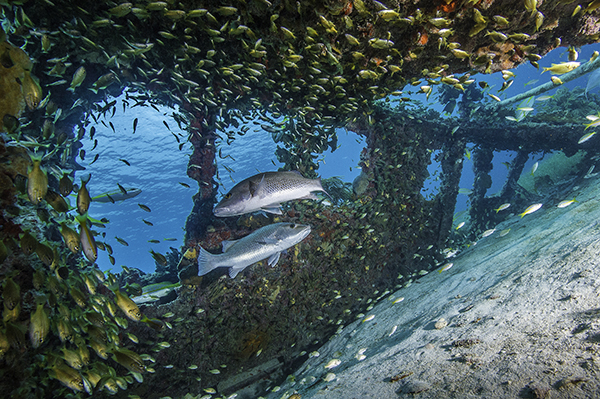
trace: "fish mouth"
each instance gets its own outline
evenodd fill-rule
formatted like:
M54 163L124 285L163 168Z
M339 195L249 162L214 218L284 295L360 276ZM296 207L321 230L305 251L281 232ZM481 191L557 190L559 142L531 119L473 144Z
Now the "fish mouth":
M215 216L219 217L232 216L230 215L229 215L226 209L222 208L214 208L213 213Z

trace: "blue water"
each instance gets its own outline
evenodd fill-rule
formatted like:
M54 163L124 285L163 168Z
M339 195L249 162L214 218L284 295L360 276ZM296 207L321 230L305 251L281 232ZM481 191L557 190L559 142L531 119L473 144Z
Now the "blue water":
M155 263L149 251L170 252L171 247L179 249L183 243L185 221L193 205L192 197L197 191L198 184L185 174L192 145L186 143L181 150L173 134L179 135L182 143L186 141L187 133L179 129L176 123L170 116L175 110L159 106L160 113L151 107L122 110L121 98L117 98L115 116L104 120L107 126L109 119L115 127L115 132L100 122L92 124L96 129L97 147L93 150L94 141L87 136L83 142L86 153L85 160L76 159L86 170L76 172L76 183L91 173L92 177L88 185L91 197L118 189L117 183L127 188L133 187L142 189L142 193L131 199L114 203L104 203L92 202L89 212L90 216L97 219L105 217L111 221L104 228L97 229L99 233L106 233L106 237L97 239L109 243L114 250L115 266L111 264L107 254L100 251L97 263L102 270L121 271L121 266L134 267L148 273L155 272ZM229 146L225 143L217 143L223 158L218 157L220 194L225 194L234 184L255 173L274 170L281 166L274 154L277 145L273 141L270 134L260 130L250 130L246 135L240 136ZM365 140L352 132L338 128L339 145L335 152L328 151L319 158L319 173L324 178L336 176L350 182L361 172L357 167ZM133 134L133 120L138 117L137 133ZM139 207L140 203L152 208L150 214ZM125 240L129 245L125 246L118 242L115 237ZM141 219L149 220L154 226L148 226ZM97 162L91 163L98 152L99 156ZM148 240L161 240L158 244L148 242ZM128 161L131 166L127 166L121 159ZM171 131L162 122L167 122ZM191 186L186 188L180 182ZM74 195L70 202L75 203ZM164 241L173 238L177 241Z
M165 254L170 247L181 248L185 221L192 207L192 196L197 192L197 183L187 177L186 171L191 145L186 143L181 150L173 134L180 135L182 143L186 141L187 132L179 130L174 120L169 116L174 110L162 107L159 112L149 107L128 109L124 112L118 98L116 115L104 122L112 121L116 131L99 123L95 125L98 142L96 149L92 151L93 140L84 139L85 161L77 160L87 169L77 173L77 180L91 172L92 178L88 186L92 196L118 189L117 185L141 188L142 192L139 196L119 203L91 203L90 215L98 219L105 217L110 220L105 229L97 229L106 235L105 241L113 246L116 266L110 264L106 253L100 252L97 262L101 269L120 271L121 265L138 268L146 272L154 272L155 264L149 249ZM235 140L232 145L219 144L223 158L217 158L219 169L220 195L224 194L237 182L258 172L275 170L280 166L274 154L276 147L269 134L257 127ZM338 128L338 148L335 152L328 151L319 157L319 174L324 178L337 176L350 183L361 172L357 166L365 143L363 139L354 133ZM489 75L475 75L474 79L487 81L493 88L489 92L505 99L549 81L550 73L541 74L541 67L568 60L566 48L558 48L539 61L540 70L526 63L512 71L516 75L513 85L501 94L496 93L503 81L500 73ZM507 169L503 162L510 162L515 154L504 151L495 153L492 173L492 186L486 195L492 195L501 189L506 179ZM433 162L429 169L430 175L422 192L427 198L435 195L439 187L439 165ZM423 93L407 93L416 89L407 87L406 93L441 113L443 106L436 99L435 91L428 100ZM465 156L460 188L472 188L474 178L471 161ZM579 49L579 62L586 62L594 50L600 50L600 43ZM570 88L587 86L587 75L562 86ZM468 208L468 196L459 195L456 212ZM525 171L529 171L532 164L541 157L533 155L525 166ZM153 212L147 213L139 207L138 202L149 206ZM116 236L126 240L130 246L124 246L116 241ZM139 121L135 135L131 124L136 117ZM148 243L150 239L160 240L159 244ZM96 152L100 157L90 166ZM152 222L154 226L147 226L142 219ZM130 167L118 159L128 160ZM172 132L168 130L163 121L167 122ZM184 187L180 183L188 184L191 188ZM173 237L177 241L164 241ZM544 94L554 94L555 89ZM524 85L536 79L536 83Z
M113 247L116 264L112 267L105 252L100 251L97 262L101 269L119 271L122 265L138 268L147 272L154 272L155 265L149 250L165 253L171 247L179 248L182 244L185 220L192 206L192 195L196 193L197 183L186 176L187 159L191 151L191 145L185 144L180 152L176 139L163 123L164 119L174 133L183 135L182 142L187 138L186 133L179 130L173 119L165 115L174 111L165 108L158 112L152 108L139 108L128 109L124 112L119 98L115 115L110 120L115 127L116 132L100 123L94 125L97 129L94 138L99 140L96 149L92 152L93 140L84 139L84 148L87 154L84 161L77 159L87 170L76 173L76 179L92 174L88 187L92 197L108 191L118 190L117 182L123 186L140 188L142 193L131 199L115 203L104 203L92 202L89 212L90 216L98 219L105 217L110 220L105 229L96 229L102 233L106 233L105 241ZM148 213L139 207L138 203L148 205L152 211ZM117 242L115 235L123 239L130 245L125 246ZM133 120L137 117L139 121L135 135L133 131ZM147 226L141 219L149 220L154 226ZM150 239L161 240L159 244L148 243ZM96 162L90 165L96 153L100 155ZM186 188L178 182L187 183L192 188ZM176 238L178 241L164 241L165 238ZM118 159L128 160L130 167Z

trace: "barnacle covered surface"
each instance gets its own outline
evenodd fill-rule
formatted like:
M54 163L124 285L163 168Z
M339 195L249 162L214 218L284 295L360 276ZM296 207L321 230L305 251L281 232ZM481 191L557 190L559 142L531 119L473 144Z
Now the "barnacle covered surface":
M16 342L5 353L1 366L16 378L3 380L5 391L26 390L39 396L62 389L54 367L85 389L83 375L62 369L58 333L61 305L74 309L67 319L79 326L77 348L93 346L92 312L102 313L108 342L115 347L136 347L122 338L121 329L136 335L141 343L136 351L152 352L156 374L144 374L144 384L131 385L127 391L144 397L177 396L214 386L228 377L272 359L280 359L283 371L390 290L413 282L420 272L433 268L448 237L460 174L460 161L467 141L498 150L520 144L522 152L562 148L566 124L574 125L569 134L578 134L582 128L571 122L572 114L557 120L552 108L580 101L564 92L548 105L548 119L542 115L517 131L507 132L504 111L475 113L465 100L460 120L440 121L439 115L424 108L389 104L383 99L408 85L444 85L468 94L471 102L482 100L469 85L472 73L509 69L523 62L534 62L557 45L579 45L598 41L597 11L573 13L577 3L547 1L527 10L524 2L467 1L381 2L369 0L310 2L253 0L244 2L152 2L54 1L2 2L2 26L7 35L0 61L19 46L34 63L21 68L38 77L44 99L26 111L23 81L6 85L20 93L3 113L21 118L20 129L7 132L6 140L19 141L26 135L49 147L44 163L77 170L75 159L92 118L109 115L117 104L113 97L125 92L130 106L160 104L181 106L176 121L187 129L194 150L187 173L199 183L194 207L187 221L185 253L200 245L213 251L223 239L236 239L267 223L280 220L311 224L313 232L273 269L261 264L233 280L214 274L200 278L195 275L193 255L184 258L180 272L183 284L178 301L160 307L148 306L141 310L152 320L172 311L168 329L160 322L119 324L107 309L116 296L97 280L97 310L78 305L66 288L87 292L82 280L91 273L79 256L70 254L60 240L55 216L45 202L36 208L16 196L29 162L23 151L1 148L10 168L4 172L15 185L2 185L3 229L0 233L9 255L2 265L3 282L11 276L20 287L24 305L16 319L5 320L2 332ZM215 144L232 142L256 117L279 145L277 155L287 169L299 170L306 176L318 175L315 155L336 147L335 128L345 126L368 138L360 163L367 181L360 193L348 199L347 191L333 208L305 201L287 206L283 216L267 219L248 215L237 220L215 220L211 212L215 196ZM103 392L134 381L123 364L123 351L111 358L92 357L85 371L101 370L105 385L96 389ZM13 336L29 326L38 298L53 321L47 342L35 349ZM429 201L420 195L433 151L442 150L438 156L445 177L440 195ZM46 265L32 253L27 254L22 237L26 230L56 251L53 265ZM62 281L34 286L35 273ZM486 180L485 153L481 152L481 181ZM549 135L550 140L536 140L531 131ZM0 73L12 73L6 62L0 62ZM50 186L58 191L58 181L50 175ZM39 94L33 80L29 97ZM463 125L456 134L450 133L457 122ZM82 69L86 70L82 81L74 84ZM175 268L175 260L169 258L169 271Z

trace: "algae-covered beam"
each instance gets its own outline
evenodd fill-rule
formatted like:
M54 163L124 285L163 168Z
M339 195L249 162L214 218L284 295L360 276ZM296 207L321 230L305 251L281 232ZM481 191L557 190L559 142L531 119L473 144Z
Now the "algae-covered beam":
M492 161L493 157L493 153L492 148L480 146L473 151L473 168L475 177L474 181L473 190L469 198L471 203L470 213L471 219L471 231L482 230L487 229L486 223L488 219L486 213L486 204L485 197L487 190L492 186L492 179L489 173L493 167Z
M480 123L466 125L457 132L469 142L490 147L498 151L508 150L513 151L525 150L530 152L560 150L566 153L573 153L581 149L591 148L589 144L579 145L578 141L584 131L583 119L581 124L577 123L517 122L492 125Z
M200 115L196 115L196 119L191 123L190 130L191 131L190 140L193 146L193 152L190 157L188 165L187 173L189 177L197 181L199 185L198 193L193 197L194 203L194 207L187 220L185 229L186 233L185 239L187 246L194 246L204 235L212 217L212 208L214 204L217 191L213 179L216 172L215 159L215 149L214 142L216 137L213 132L209 131L203 126L202 121L206 116Z
M510 164L509 170L506 182L501 191L500 197L505 198L512 198L516 192L521 192L523 188L519 188L517 182L522 173L524 166L527 161L529 157L528 153L524 151L519 151L515 157Z
M524 92L504 100L491 106L496 108L506 106L518 102L527 98L541 94L559 86L562 83L555 83L551 81ZM586 74L600 67L600 57L596 57L595 59L587 62L571 71L560 76L560 82L566 83Z

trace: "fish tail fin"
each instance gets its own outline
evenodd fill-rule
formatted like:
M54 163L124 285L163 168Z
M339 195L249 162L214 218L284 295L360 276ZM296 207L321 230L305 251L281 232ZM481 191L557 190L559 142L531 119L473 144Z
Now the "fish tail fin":
M217 256L210 253L203 248L199 246L199 251L197 261L198 259L198 277L206 274L217 267L214 264L216 260L215 257Z
M81 180L82 184L85 185L90 181L91 177L91 173L89 173L87 177L88 178L84 178L82 175Z

